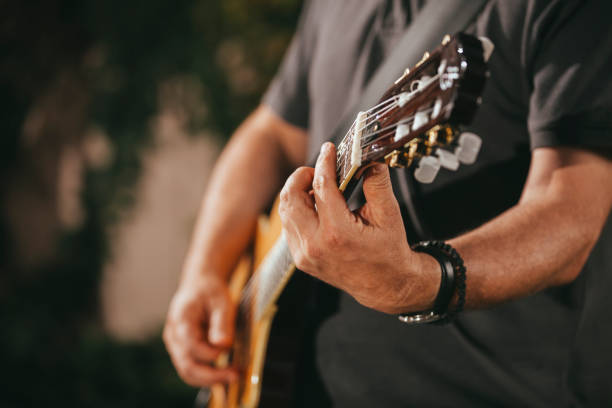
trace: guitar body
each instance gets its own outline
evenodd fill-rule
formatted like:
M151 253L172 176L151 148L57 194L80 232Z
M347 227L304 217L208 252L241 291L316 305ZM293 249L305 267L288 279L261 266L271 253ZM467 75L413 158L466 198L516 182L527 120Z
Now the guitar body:
M261 393L262 376L271 326L277 310L276 305L270 305L260 318L255 321L246 309L239 310L237 318L238 322L232 351L219 357L216 366L226 366L230 363L241 370L240 380L236 383L226 386L218 384L211 388L211 395L208 406L210 408L254 408L258 406ZM232 296L237 303L248 279L261 264L266 256L271 250L281 235L282 227L278 211L278 198L269 216L261 215L258 220L252 252L242 258L231 277L230 284L230 291Z

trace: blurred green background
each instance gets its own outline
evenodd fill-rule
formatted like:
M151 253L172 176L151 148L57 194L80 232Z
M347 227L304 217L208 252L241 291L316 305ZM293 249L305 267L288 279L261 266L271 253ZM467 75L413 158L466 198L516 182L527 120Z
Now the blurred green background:
M275 71L294 30L301 0L153 0L145 1L90 0L1 1L0 26L0 335L0 407L124 407L191 406L195 391L182 383L173 370L160 338L163 314L176 283L200 196L214 158L234 127L256 106Z

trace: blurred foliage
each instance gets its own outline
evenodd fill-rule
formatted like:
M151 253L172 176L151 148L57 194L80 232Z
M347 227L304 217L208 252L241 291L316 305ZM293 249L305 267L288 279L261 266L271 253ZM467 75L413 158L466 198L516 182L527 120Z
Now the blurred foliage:
M145 1L91 0L43 0L23 2L3 0L0 21L0 178L0 194L7 195L6 180L32 163L23 139L25 119L45 94L69 81L82 97L75 119L60 109L56 114L61 125L72 120L84 129L90 125L103 130L110 139L115 155L110 167L87 171L82 199L87 216L79 229L61 234L53 262L30 268L19 267L15 259L7 219L0 219L0 360L2 364L0 383L0 407L52 406L89 407L190 406L194 392L177 378L159 338L136 344L117 343L105 336L98 320L98 287L103 264L108 254L106 225L117 220L115 208L127 205L133 200L131 188L138 177L140 152L152 143L150 121L159 109L159 86L166 81L185 77L195 88L206 109L189 115L191 129L208 129L226 137L258 102L276 68L293 31L301 3L296 0L153 0ZM78 142L81 135L58 131L45 134L45 149Z

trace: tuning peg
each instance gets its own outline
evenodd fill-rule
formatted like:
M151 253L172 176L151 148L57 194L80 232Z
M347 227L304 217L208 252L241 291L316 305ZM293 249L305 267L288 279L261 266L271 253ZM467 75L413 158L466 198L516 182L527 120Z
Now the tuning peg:
M431 156L427 156L420 159L418 166L415 170L414 175L415 179L420 182L426 184L432 183L438 173L440 168L440 164L439 160L435 157Z
M402 75L398 78L395 82L396 85L401 82L404 78L408 76L410 72L410 69L408 68L406 68Z
M458 141L458 145L455 149L455 154L459 161L464 164L473 164L475 161L481 148L482 142L481 138L475 134L470 132L464 132L459 136Z
M441 149L437 149L436 152L441 167L443 167L449 170L456 171L459 167L459 161L457 157L453 153L446 150Z
M426 51L421 59L415 66L416 67L420 66L423 63L428 59L430 55L428 51Z
M438 117L442 109L443 103L442 99L439 97L437 97L432 109L431 118L434 119Z
M429 122L429 118L425 108L420 108L418 109L414 116L412 127L413 132Z
M407 124L403 124L403 123L397 125L395 134L394 138L394 142L397 142L401 140L410 133L410 126Z

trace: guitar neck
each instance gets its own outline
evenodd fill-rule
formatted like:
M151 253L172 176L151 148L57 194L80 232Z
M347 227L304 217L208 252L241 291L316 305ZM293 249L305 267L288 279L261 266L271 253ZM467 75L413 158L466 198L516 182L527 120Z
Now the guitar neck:
M255 272L249 283L249 293L243 293L243 303L246 299L251 308L252 317L257 321L268 314L273 307L293 272L295 268L291 254L283 233L281 235L267 254ZM250 298L244 299L245 295Z

